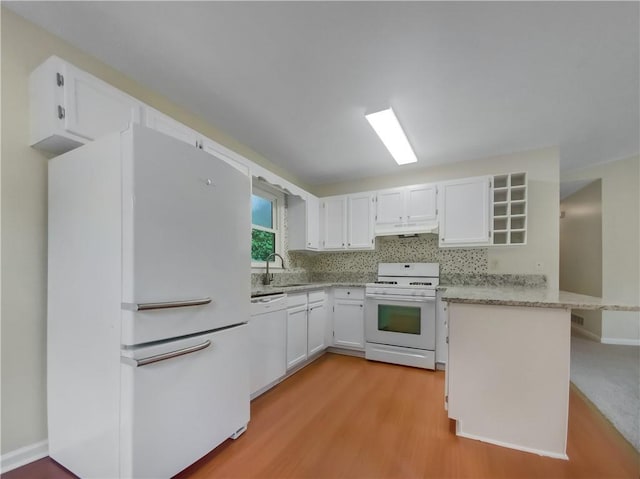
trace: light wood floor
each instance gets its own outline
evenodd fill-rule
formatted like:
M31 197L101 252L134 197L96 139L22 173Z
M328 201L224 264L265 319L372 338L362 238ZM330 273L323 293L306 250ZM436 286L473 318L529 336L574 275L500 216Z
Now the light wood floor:
M443 408L444 373L371 362L358 358L328 354L251 403L252 418L247 432L234 442L230 440L177 476L181 479L242 478L499 478L640 478L640 456L576 389L571 390L568 447L569 461L541 457L455 436L453 422L448 419ZM31 477L45 479L73 477L49 459L45 460L7 474L3 478Z
M328 354L252 403L252 418L247 432L238 441L229 441L178 477L191 479L228 477L243 478L446 478L450 477L481 478L584 478L625 477L637 479L640 475L639 456L614 428L575 390L571 392L568 449L569 461L546 458L455 436L453 422L448 419L443 407L444 373L372 362L357 358Z

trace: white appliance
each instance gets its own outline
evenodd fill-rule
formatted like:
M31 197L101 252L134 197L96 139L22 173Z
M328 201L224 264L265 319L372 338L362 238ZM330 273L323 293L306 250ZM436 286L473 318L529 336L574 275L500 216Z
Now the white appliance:
M251 315L249 326L251 340L250 365L250 390L252 399L258 396L267 390L280 380L286 373L287 309L286 294L275 294L261 297L255 297L251 299Z
M249 420L248 299L250 295L250 180L236 169L209 154L153 130L134 125L127 130L105 137L49 161L48 317L48 419L50 456L82 478L170 478L227 439L243 432Z
M367 284L365 288L365 355L367 359L430 369L435 369L435 349L436 289L439 283L439 265L435 263L379 263L378 268L378 277L376 282Z

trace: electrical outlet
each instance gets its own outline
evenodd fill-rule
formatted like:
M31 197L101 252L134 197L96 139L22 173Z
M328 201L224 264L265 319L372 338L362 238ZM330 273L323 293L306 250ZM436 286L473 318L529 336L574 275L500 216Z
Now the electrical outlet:
M542 272L544 269L543 263L539 261L536 264L536 271L538 272Z

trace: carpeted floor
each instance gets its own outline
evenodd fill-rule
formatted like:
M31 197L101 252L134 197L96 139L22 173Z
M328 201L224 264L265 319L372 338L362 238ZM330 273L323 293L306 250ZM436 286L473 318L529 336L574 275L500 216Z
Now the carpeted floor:
M632 346L606 345L577 335L571 335L571 380L574 384L612 423L635 448L640 452L640 347Z

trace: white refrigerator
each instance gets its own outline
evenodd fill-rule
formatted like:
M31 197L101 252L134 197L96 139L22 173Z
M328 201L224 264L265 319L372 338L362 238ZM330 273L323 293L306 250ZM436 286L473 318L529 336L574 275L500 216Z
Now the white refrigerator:
M249 358L248 330L250 287L250 178L216 157L155 131L135 125L130 128L49 160L48 315L47 343L49 456L82 478L161 478L173 476L229 438L243 433L249 420Z

